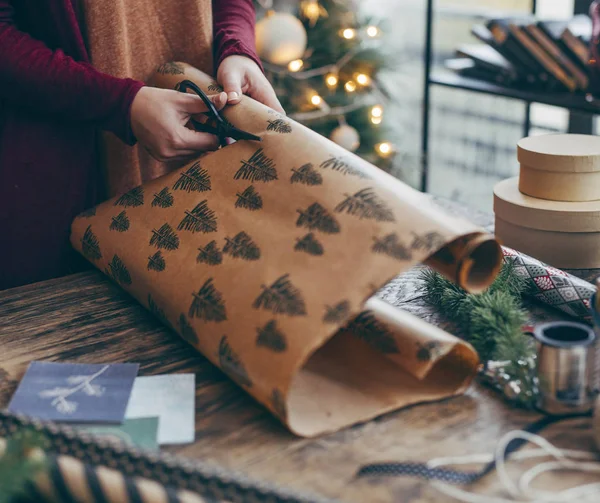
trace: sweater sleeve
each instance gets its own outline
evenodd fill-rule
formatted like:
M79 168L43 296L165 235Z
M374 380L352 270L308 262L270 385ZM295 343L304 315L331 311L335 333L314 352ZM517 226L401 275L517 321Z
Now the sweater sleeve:
M79 62L68 56L61 49L51 50L42 42L19 30L14 21L14 11L11 5L12 0L0 0L0 98L38 112L52 114L75 121L87 122L97 127L114 133L129 145L136 141L131 131L129 113L132 102L143 83L129 79L119 79L97 71L90 64Z
M212 0L213 15L214 51L215 70L225 58L232 55L242 55L254 60L262 68L261 62L256 52L255 41L255 12L252 0Z

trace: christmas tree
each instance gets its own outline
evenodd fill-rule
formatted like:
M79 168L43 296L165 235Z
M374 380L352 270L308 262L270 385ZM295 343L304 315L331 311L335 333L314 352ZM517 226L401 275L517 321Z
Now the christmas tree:
M380 71L389 66L388 62L394 59L384 54L384 28L379 21L362 16L360 12L360 0L257 0L257 24L256 31L257 49L267 75L288 115L292 118L384 169L389 170L392 165L395 150L391 140L393 133L385 124L384 109L388 96L379 78ZM283 126L274 118L271 130L278 130Z

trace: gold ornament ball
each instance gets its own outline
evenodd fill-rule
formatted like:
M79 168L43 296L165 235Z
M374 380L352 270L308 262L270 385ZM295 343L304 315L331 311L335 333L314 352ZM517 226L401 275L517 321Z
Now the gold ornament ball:
M256 26L256 45L258 54L260 58L273 64L282 65L288 65L291 61L302 58L305 52L307 44L307 33L301 21L290 13L272 13L259 21Z
M360 138L359 134L356 129L348 125L344 124L337 127L331 132L330 139L335 143L346 149L351 152L353 152L359 147L360 143Z

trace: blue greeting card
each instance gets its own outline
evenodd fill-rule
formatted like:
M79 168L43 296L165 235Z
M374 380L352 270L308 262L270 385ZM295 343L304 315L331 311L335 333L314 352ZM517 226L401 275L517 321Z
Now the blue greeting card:
M32 362L22 380L9 405L9 412L20 413L40 419L68 422L122 423L134 381L139 368L139 364L82 364L39 362Z

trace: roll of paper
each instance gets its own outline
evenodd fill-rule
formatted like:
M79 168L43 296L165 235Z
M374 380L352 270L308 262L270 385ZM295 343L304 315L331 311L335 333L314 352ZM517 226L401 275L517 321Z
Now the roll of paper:
M106 273L276 415L293 433L309 437L357 423L409 404L446 397L462 392L476 373L479 359L470 344L371 297L382 285L420 261L428 263L470 291L481 291L492 282L502 263L502 253L496 239L470 223L452 217L437 207L430 199L312 131L245 96L240 104L226 108L222 116L236 127L262 137L262 141L240 141L203 156L188 165L103 204L76 219L72 229L72 245ZM190 79L208 93L219 89L211 78L184 64L173 63L155 79L159 86L174 89L181 80Z

